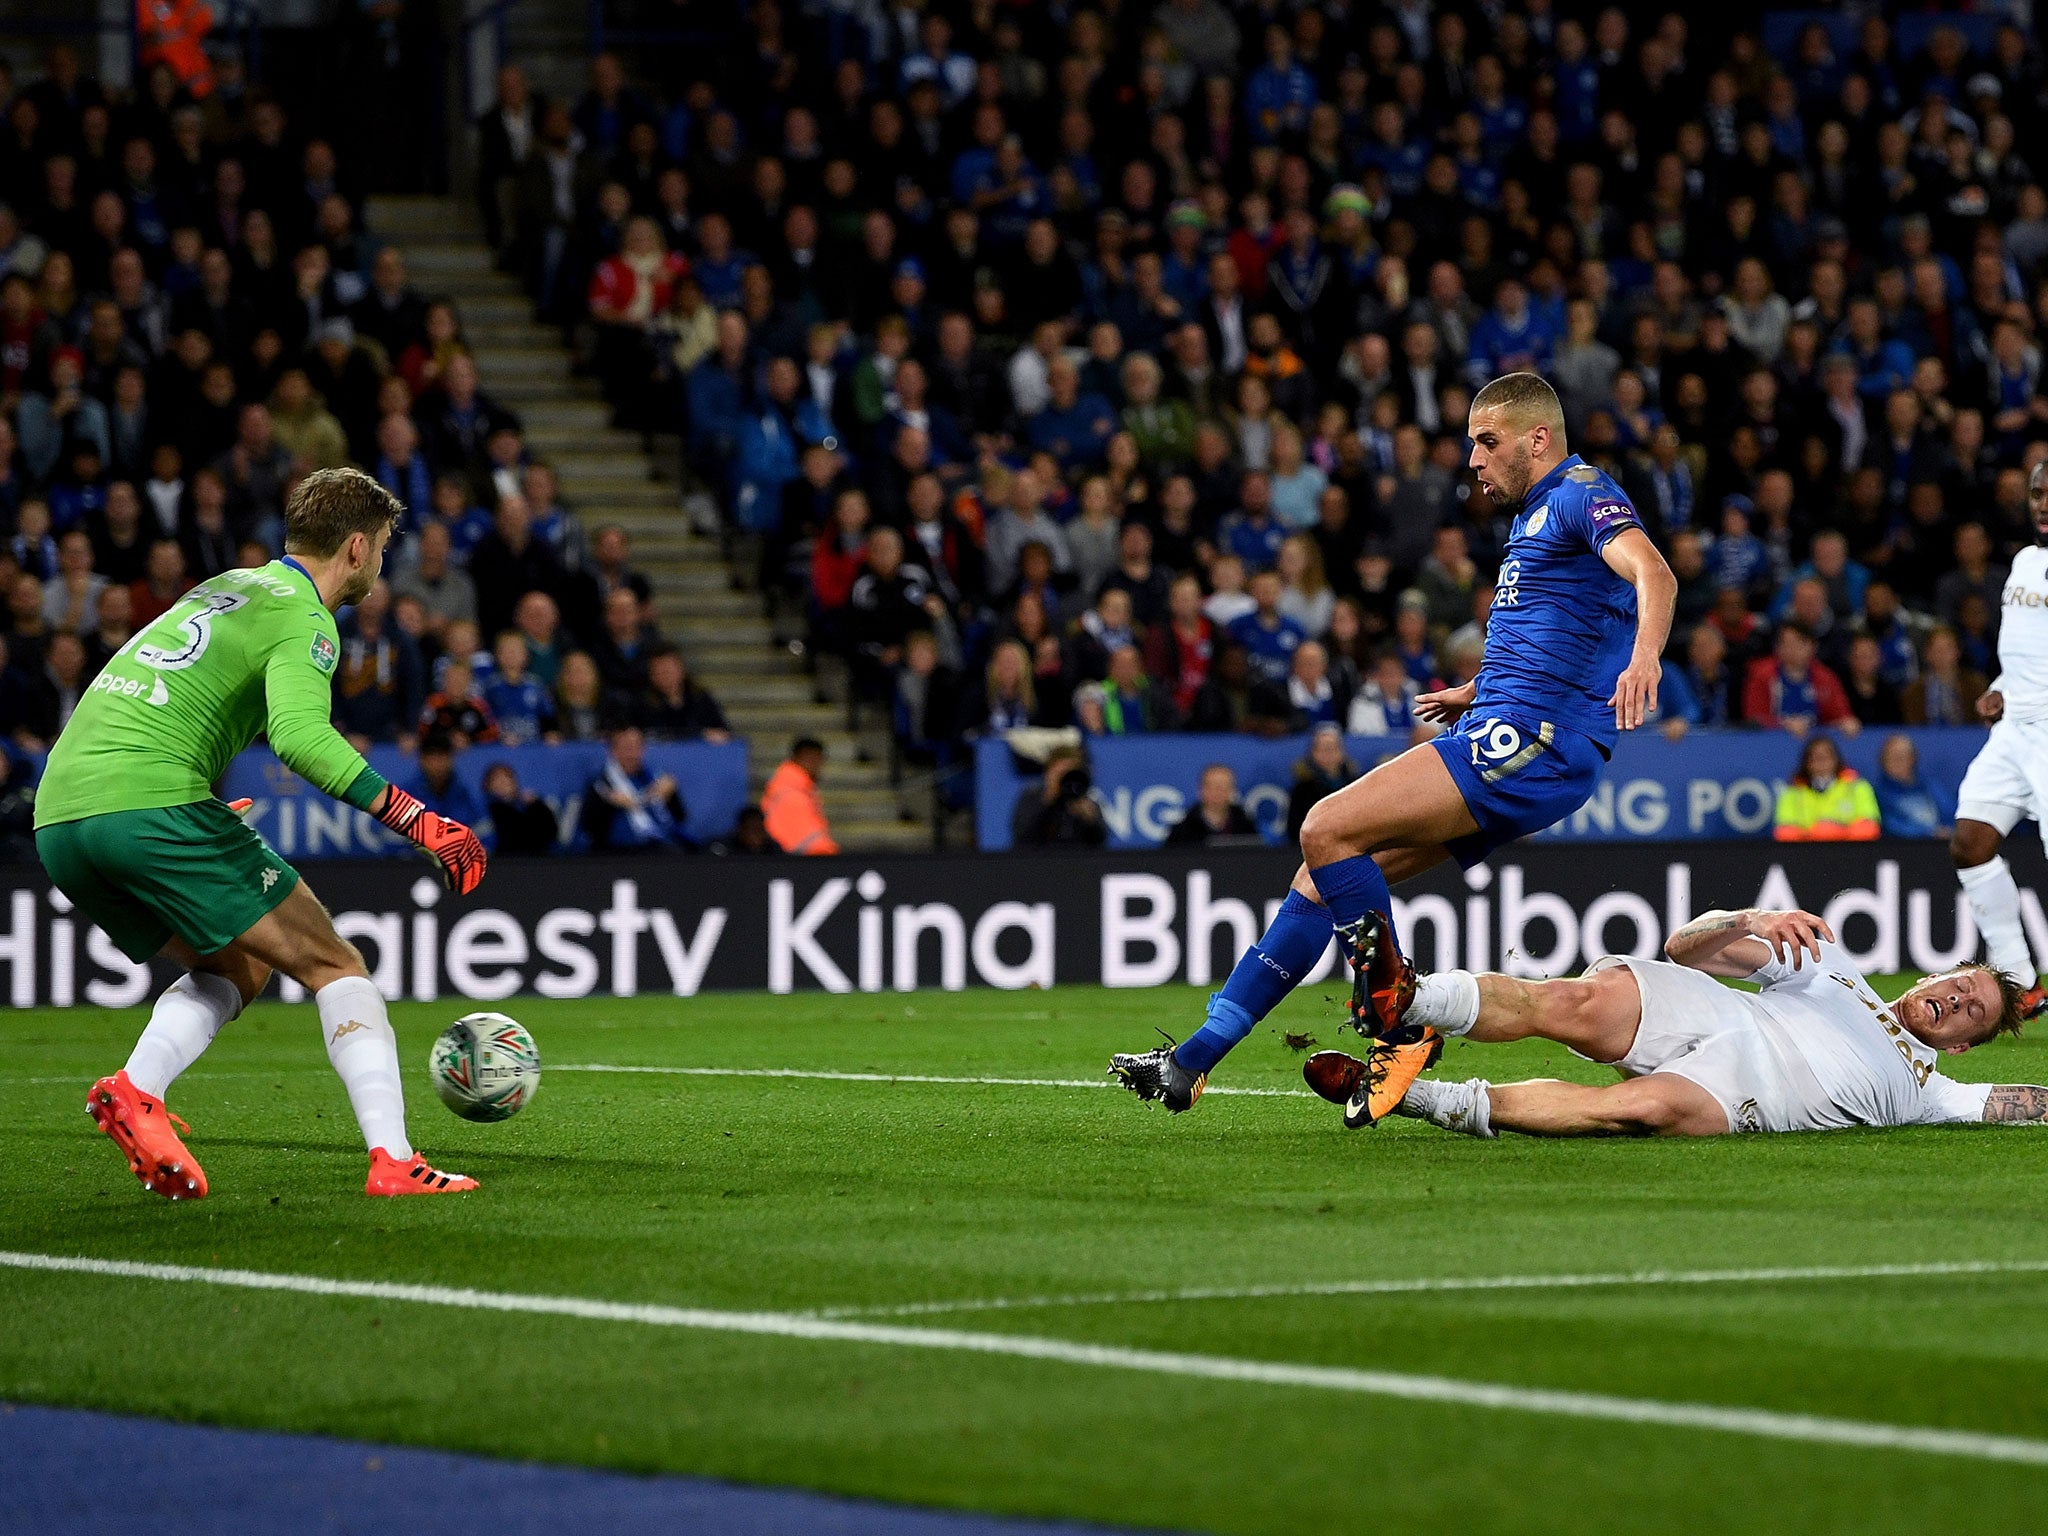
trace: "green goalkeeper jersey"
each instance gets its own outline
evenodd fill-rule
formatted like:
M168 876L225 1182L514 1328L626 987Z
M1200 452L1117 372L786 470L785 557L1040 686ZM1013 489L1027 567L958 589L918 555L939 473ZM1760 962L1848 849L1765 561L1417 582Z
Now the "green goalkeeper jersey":
M37 828L100 814L175 806L208 799L233 758L262 733L284 764L325 792L367 810L385 783L332 725L331 680L340 659L337 626L305 569L287 558L255 569L230 570L197 586L122 648L87 687L50 753L36 799Z

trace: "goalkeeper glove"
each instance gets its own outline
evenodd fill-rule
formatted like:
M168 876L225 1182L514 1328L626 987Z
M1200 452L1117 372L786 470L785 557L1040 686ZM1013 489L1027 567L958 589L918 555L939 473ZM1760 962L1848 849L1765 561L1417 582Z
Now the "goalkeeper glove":
M427 809L417 798L393 784L388 786L384 807L377 815L380 822L418 845L439 868L445 885L463 895L473 892L484 876L487 860L485 851L476 835L465 825Z

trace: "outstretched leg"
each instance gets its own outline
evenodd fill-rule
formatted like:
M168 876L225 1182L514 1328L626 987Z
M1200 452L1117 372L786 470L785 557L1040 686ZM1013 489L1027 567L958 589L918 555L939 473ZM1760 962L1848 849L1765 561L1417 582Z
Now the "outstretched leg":
M1996 825L1962 816L1956 823L1949 850L1961 885L1971 905L1980 932L1985 938L1991 965L2030 989L2039 981L2023 923L2019 890L2006 860L1999 854L2003 835Z
M1299 867L1288 894L1263 937L1240 957L1220 992L1211 995L1203 1027L1171 1051L1172 1064L1192 1076L1204 1076L1250 1033L1321 961L1334 935L1331 916L1305 863ZM1385 882L1391 886L1423 872L1450 856L1441 844L1420 847L1397 847L1373 855Z
M1411 1086L1396 1113L1480 1137L1490 1137L1503 1130L1553 1137L1637 1135L1700 1136L1724 1134L1729 1128L1726 1113L1712 1094L1689 1079L1662 1071L1616 1084L1596 1087L1546 1079L1496 1086L1478 1078L1459 1083L1420 1081Z
M473 1180L432 1170L415 1154L406 1131L402 1083L395 1038L382 995L370 979L360 951L337 934L326 910L302 880L291 893L238 939L232 948L294 978L314 996L331 1064L345 1086L372 1160L367 1192L374 1194L442 1193L477 1187Z

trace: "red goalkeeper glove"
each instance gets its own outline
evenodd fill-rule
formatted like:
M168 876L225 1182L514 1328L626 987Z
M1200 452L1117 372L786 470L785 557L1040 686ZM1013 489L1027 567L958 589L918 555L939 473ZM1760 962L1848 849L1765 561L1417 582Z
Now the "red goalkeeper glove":
M439 868L446 886L465 896L475 890L485 874L487 857L483 846L468 826L427 809L418 799L394 784L388 787L384 808L377 815L382 823L417 844Z

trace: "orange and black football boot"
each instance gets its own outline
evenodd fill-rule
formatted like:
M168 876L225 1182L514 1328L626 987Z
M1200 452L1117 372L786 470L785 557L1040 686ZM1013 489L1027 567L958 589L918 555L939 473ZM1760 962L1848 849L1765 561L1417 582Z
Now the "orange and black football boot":
M371 1151L371 1165L364 1192L372 1196L403 1196L462 1193L479 1188L476 1179L434 1169L417 1152L407 1159L395 1158L381 1147Z
M180 1132L189 1133L189 1126L166 1109L162 1100L135 1087L125 1070L96 1082L89 1093L87 1110L101 1130L122 1150L130 1168L145 1189L171 1200L203 1199L209 1191L205 1174L180 1137Z

